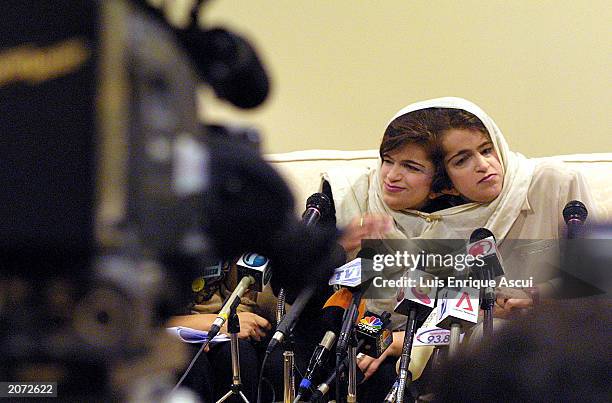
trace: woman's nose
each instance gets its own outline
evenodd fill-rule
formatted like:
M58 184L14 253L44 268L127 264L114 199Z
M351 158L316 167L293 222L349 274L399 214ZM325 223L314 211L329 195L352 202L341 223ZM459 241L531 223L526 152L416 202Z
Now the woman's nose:
M489 163L488 162L486 158L486 157L479 153L477 153L475 157L475 167L477 172L487 171Z
M397 165L394 164L389 171L387 175L387 177L391 180L397 180L401 179L402 174L401 171L401 167Z

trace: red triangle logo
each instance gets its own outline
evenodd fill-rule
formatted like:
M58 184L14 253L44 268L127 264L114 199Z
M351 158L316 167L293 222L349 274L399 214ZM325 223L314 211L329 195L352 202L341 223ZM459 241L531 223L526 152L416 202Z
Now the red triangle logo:
M467 307L465 308L464 309L468 311L473 311L473 309L469 295L467 292L463 292L461 297L456 305L456 308L460 308L464 300L465 301L467 302Z

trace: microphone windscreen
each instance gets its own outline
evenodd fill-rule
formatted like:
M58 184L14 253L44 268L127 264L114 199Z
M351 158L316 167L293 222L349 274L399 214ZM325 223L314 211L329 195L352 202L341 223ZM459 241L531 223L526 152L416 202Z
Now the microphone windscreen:
M581 202L577 200L573 200L568 202L564 208L562 214L563 214L564 220L567 224L570 219L577 219L582 222L584 222L588 215L588 211L585 205Z
M364 317L366 308L366 303L364 299L363 298L360 302L358 309L358 316L356 322L356 323L358 322Z
M345 288L341 288L341 289L337 291L329 297L325 304L323 308L331 307L336 306L334 307L339 307L343 309L347 309L351 303L352 297L352 292Z
M342 323L344 313L351 303L353 295L349 289L345 288L342 288L335 292L326 302L323 308L323 312L321 316L321 321L326 324L326 328L337 332L341 329ZM358 313L356 323L365 315L365 300L362 299L358 307Z
M322 217L328 215L331 209L331 201L329 197L323 193L314 193L307 199L306 204L306 209L313 208L319 210Z
M470 239L470 243L478 241L492 236L495 241L496 239L493 233L489 230L485 228L479 228L475 230L471 233Z

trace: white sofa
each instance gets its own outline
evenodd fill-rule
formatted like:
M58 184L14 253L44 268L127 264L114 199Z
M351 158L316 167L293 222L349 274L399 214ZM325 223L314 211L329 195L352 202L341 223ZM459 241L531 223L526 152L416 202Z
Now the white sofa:
M340 166L373 166L377 165L378 150L347 151L329 150L304 150L292 152L266 155L267 161L279 171L287 181L295 197L296 203L296 212L301 213L305 207L305 202L308 197L319 190L321 173L331 167ZM544 158L562 161L581 171L586 177L595 199L602 210L606 221L612 221L612 153L592 153L555 156Z

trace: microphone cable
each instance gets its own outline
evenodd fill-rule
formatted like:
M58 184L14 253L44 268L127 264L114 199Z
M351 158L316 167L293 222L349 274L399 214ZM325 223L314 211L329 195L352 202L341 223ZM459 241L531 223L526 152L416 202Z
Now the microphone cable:
M202 345L202 346L197 352L185 371L175 386L173 387L172 392L173 393L178 389L190 371L197 360L198 358L208 345L212 339L208 338Z
M269 387L271 391L272 396L271 397L271 403L276 401L274 385L266 378L264 376L265 367L270 354L269 352L266 352L262 361L261 369L259 375L258 385L257 390L257 403L261 403L261 392L264 379Z

